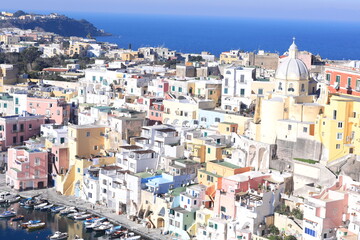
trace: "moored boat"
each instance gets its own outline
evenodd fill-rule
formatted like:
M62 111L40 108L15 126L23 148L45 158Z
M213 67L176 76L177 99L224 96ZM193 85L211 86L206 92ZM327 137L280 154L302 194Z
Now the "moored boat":
M80 215L77 215L73 217L75 221L76 220L83 220L91 216L91 214L84 214Z
M49 204L45 206L40 209L42 211L46 211L50 209L50 208L54 206L53 204Z
M27 226L27 230L31 231L36 230L42 229L46 227L44 226L47 225L43 222L39 222L41 223L29 224Z
M69 218L74 218L76 216L85 214L87 212L74 212L76 213L71 213L66 216Z
M20 201L21 199L21 197L19 196L14 196L13 198L9 198L7 201L7 203L12 204Z
M60 211L60 215L66 215L74 213L77 213L78 212L75 207L69 207L65 208L66 209Z
M53 235L48 238L54 240L58 240L67 239L68 237L68 233L64 232L65 233L58 231L56 231Z
M0 213L0 218L4 218L15 217L16 216L16 212L11 210L12 211L4 211L1 215Z
M55 207L51 207L50 210L52 213L58 213L66 208L67 207L61 206L53 206Z
M21 226L23 228L27 228L28 225L34 224L41 223L41 220L30 220L30 221L22 223Z
M48 204L49 203L45 202L34 206L35 211L36 210L39 210L48 205Z
M114 225L109 222L105 222L101 224L98 226L93 228L94 231L98 232L105 231L113 227L113 226Z
M125 235L125 233L121 231L116 231L110 234L110 239L119 238L126 236Z
M115 232L123 230L125 230L125 228L119 225L118 226L114 226L111 228L105 231L106 236L107 235L110 235Z

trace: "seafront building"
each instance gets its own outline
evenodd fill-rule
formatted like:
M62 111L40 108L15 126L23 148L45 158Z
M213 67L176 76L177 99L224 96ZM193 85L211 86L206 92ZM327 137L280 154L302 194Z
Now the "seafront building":
M299 50L294 40L284 54L235 50L221 53L219 59L210 53L181 53L162 47L145 47L135 50L118 48L112 44L95 42L97 40L71 37L64 39L56 35L15 29L0 35L0 40L8 43L3 52L23 51L31 46L38 47L44 59L58 56L88 56L93 60L85 65L70 59L64 66L46 67L39 73L42 79L30 79L18 74L18 69L12 65L0 65L0 133L1 147L0 158L1 168L6 170L6 184L17 191L52 187L60 194L81 198L94 206L102 205L118 214L123 214L150 228L160 228L163 234L175 239L214 239L218 240L255 239L359 239L360 194L359 129L359 94L360 64L356 61L317 62L311 53ZM23 39L35 41L48 41L40 45L25 43Z

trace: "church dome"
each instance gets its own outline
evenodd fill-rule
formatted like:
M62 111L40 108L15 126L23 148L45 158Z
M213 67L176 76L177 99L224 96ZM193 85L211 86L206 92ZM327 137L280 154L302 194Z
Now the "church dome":
M292 44L289 49L289 55L278 67L275 76L276 79L283 80L293 80L297 81L302 80L308 80L309 76L309 73L307 67L303 61L297 58L298 49L295 43L295 38Z

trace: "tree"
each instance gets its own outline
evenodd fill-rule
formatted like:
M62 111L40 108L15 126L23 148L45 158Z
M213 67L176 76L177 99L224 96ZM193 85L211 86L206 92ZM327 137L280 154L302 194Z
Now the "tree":
M295 236L291 235L287 236L283 239L286 240L297 240L297 238Z
M275 235L279 235L280 233L279 229L274 225L270 225L269 228L270 234Z
M281 240L283 239L279 236L275 235L271 235L267 238L270 240Z

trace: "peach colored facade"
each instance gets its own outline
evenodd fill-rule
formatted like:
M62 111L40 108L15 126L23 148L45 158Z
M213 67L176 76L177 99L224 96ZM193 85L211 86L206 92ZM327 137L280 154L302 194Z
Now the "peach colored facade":
M52 167L52 173L55 174L64 174L67 172L69 165L69 159L68 148L66 145L62 144L63 145L54 145L51 149L51 156L50 156Z
M8 151L8 170L6 174L6 182L12 187L17 190L34 189L39 188L43 188L48 186L48 152L36 149L28 149L24 147L19 147L17 148L10 148Z
M28 140L32 137L40 134L40 126L45 123L45 117L40 115L25 114L27 115L18 115L8 116L0 118L0 145L3 151L11 146L22 145L24 141Z
M64 99L52 98L36 98L28 97L27 102L27 111L34 114L39 114L44 115L53 122L57 124L66 124L69 122L70 118L70 106Z

